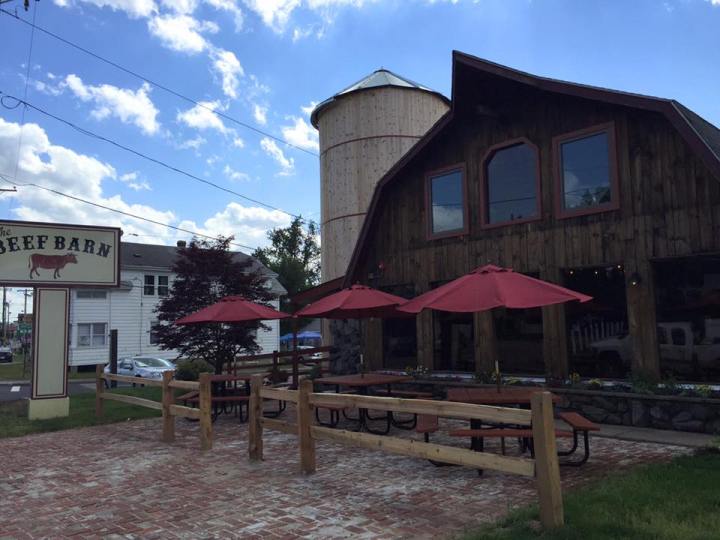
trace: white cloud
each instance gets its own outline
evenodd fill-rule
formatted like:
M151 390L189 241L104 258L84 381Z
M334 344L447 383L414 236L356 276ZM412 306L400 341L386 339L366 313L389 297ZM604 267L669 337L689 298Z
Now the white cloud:
M288 118L294 122L293 125L281 127L282 136L285 140L293 145L304 149L318 151L319 149L318 131L308 123L305 119L297 117L291 116Z
M151 190L151 188L148 182L143 180L139 180L139 172L132 172L121 175L118 179L122 182L128 185L128 187L136 191Z
M278 174L281 176L288 176L294 172L294 159L286 157L275 141L265 136L261 141L261 148L279 164L282 170Z
M222 86L224 94L233 99L237 97L237 92L239 84L239 77L244 76L244 71L240 63L235 54L231 51L220 49L214 49L211 54L214 69L218 72L222 80Z
M241 149L245 147L245 143L243 139L239 137L235 137L232 142L233 146L237 148L241 148Z
M205 0L206 3L219 10L228 12L233 15L234 19L236 33L242 29L244 21L243 13L238 4L237 0Z
M208 219L200 227L194 221L184 221L180 223L181 227L188 228L195 231L213 236L221 235L226 236L234 236L237 242L252 246L263 246L268 244L267 231L276 227L284 227L290 224L291 217L281 211L255 207L247 207L235 202L231 202L225 208Z
M190 127L202 130L212 129L224 134L231 132L224 124L220 118L214 111L218 110L222 110L222 106L219 101L204 101L185 111L178 113L177 120Z
M209 47L209 43L202 34L207 33L216 33L220 30L216 23L209 21L200 21L184 14L177 15L166 15L156 16L148 21L148 27L151 33L160 39L163 45L173 50L190 54L195 54L203 51Z
M92 116L99 120L109 117L117 117L124 123L131 123L139 127L144 133L152 135L158 132L160 125L157 120L158 110L149 96L151 89L149 84L145 83L136 91L120 88L107 84L96 86L84 84L81 78L74 74L69 74L57 88L61 89L68 88L76 97L85 102L92 102L94 107L91 111Z
M178 218L172 210L161 210L145 204L131 204L118 195L110 195L105 192L106 183L112 184L117 181L136 182L141 175L134 171L118 176L113 166L98 159L52 143L43 129L36 124L28 123L24 125L17 183L34 183L122 211L160 222L171 224L215 237L219 235L234 235L238 243L254 246L267 245L266 233L270 228L289 225L290 217L282 212L258 207L246 207L233 201L204 221L201 228L188 219L178 223ZM32 187L18 186L18 193L5 193L2 197L12 197L15 201L11 212L13 218L34 221L113 226L122 227L127 240L173 245L177 239L187 239L190 235L163 226L132 218ZM0 117L0 174L14 170L18 139L21 129L19 124L6 121Z
M306 106L301 106L301 109L304 115L309 117L317 105L319 103L316 101L312 101Z
M62 7L68 7L78 2L82 2L94 5L98 7L108 7L115 11L122 11L132 18L137 18L148 17L157 11L157 7L154 0L54 0L55 4Z
M161 0L162 5L167 8L179 14L192 14L198 6L198 0Z
M267 107L255 104L253 106L253 114L256 121L258 123L261 125L265 125L267 122Z
M712 5L716 6L720 6L720 0L708 0Z
M201 136L197 136L195 137L184 141L178 145L178 149L191 149L198 150L200 146L201 146L207 142L206 139Z
M250 181L250 176L246 173L235 170L226 164L223 170L223 174L229 179L233 181Z
M326 25L332 23L335 13L339 8L348 7L360 8L368 1L376 0L307 0L303 1L299 0L244 0L247 7L258 15L265 25L277 33L284 33L294 11L301 7L316 13L320 15ZM322 27L316 30L311 27L303 30L297 26L293 32L293 41L314 33L320 37L325 33Z

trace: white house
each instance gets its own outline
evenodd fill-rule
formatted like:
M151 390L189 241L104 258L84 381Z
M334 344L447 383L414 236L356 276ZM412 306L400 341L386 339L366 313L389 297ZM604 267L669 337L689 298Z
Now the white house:
M174 278L171 268L178 249L174 246L156 245L123 242L121 248L121 287L116 289L75 289L71 290L69 365L77 366L109 362L109 336L112 329L118 329L118 357L145 355L166 358L175 358L178 354L174 351L163 350L157 345L153 328L157 321L154 311L161 298L167 294ZM259 330L257 340L264 354L279 349L279 321L263 321L271 330ZM248 255L237 252L233 255L240 260L253 259L253 268L258 268L269 277L267 285L277 297L286 293L275 274ZM276 299L270 303L277 309L280 302Z

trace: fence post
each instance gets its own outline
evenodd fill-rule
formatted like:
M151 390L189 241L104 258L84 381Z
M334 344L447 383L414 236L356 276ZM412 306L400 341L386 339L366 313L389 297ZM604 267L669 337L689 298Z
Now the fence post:
M251 377L251 385L248 415L249 419L248 433L249 439L249 459L255 461L261 461L263 458L263 434L262 419L263 413L261 392L264 376L258 374Z
M212 448L212 428L211 409L212 405L211 398L211 394L210 373L200 373L199 380L199 397L200 419L200 427L201 449L208 450Z
M175 417L171 414L170 407L175 403L174 390L169 385L174 375L172 371L163 371L162 402L163 428L162 437L163 442L170 443L175 440Z
M298 393L297 412L297 418L299 442L301 469L302 473L307 474L315 473L316 468L315 443L311 429L314 422L313 408L310 402L310 396L313 391L313 381L306 379L300 382Z
M540 518L543 527L547 529L558 527L564 525L564 517L559 466L557 452L552 398L548 391L533 393L531 398L532 416L532 427L535 455L535 474L539 498Z
M96 395L95 412L96 418L103 418L103 405L102 394L104 391L104 381L102 377L104 370L104 364L96 364Z

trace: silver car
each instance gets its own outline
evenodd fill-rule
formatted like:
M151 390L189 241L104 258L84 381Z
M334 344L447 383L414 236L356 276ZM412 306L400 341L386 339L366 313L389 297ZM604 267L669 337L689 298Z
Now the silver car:
M119 359L117 366L117 374L152 379L161 379L163 372L176 370L175 365L169 360L154 357L136 356L134 357ZM108 363L104 369L105 373L110 373L110 365Z

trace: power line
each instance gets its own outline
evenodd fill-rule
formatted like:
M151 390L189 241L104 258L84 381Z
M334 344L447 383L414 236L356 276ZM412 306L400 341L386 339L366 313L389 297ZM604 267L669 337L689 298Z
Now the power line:
M197 181L205 184L253 203L261 205L272 210L281 212L295 218L300 217L292 213L285 211L280 208L247 196L181 169L122 144L114 140L95 133L32 104L0 90L0 103L4 108L12 110L21 105L25 108L29 108L66 125L85 135L102 141L133 154L137 156ZM13 100L17 103L13 106L6 103L7 98Z
M206 109L224 119L250 130L313 156L318 157L317 153L311 151L289 142L226 114L221 111L218 111L198 101L142 75L58 35L42 27L35 25L34 21L31 23L0 7L0 12L11 17L16 20L90 56L152 85L196 106Z
M208 235L187 229L164 223L148 218L113 208L62 192L30 182L22 183L15 181L11 181L8 176L0 173L0 179L9 184L24 187L33 187L80 202L113 212L124 215L131 218L144 221L175 230L197 236L215 240L219 238ZM255 251L256 248L235 242L230 242L231 245Z

